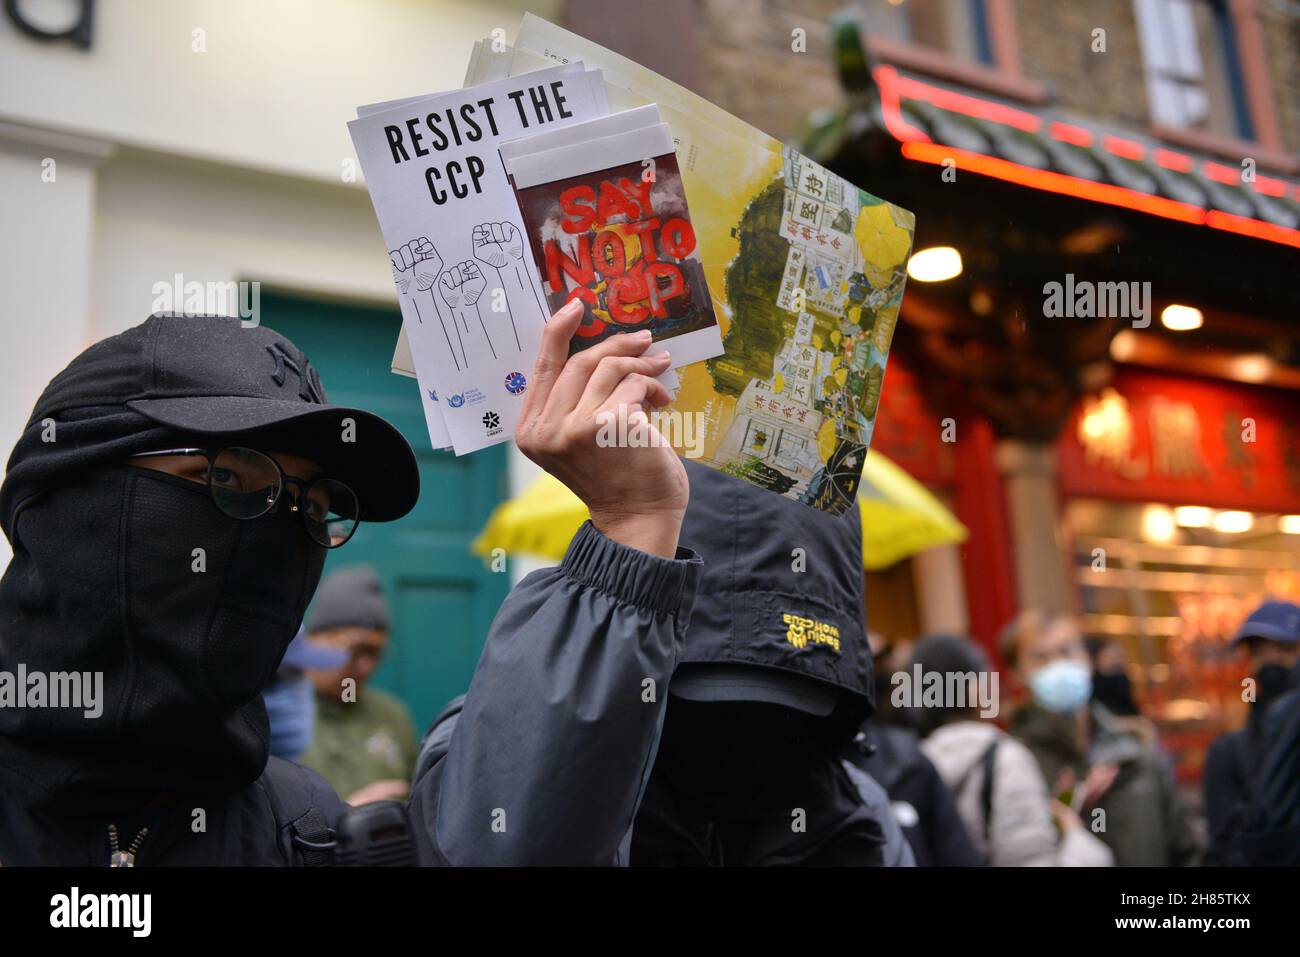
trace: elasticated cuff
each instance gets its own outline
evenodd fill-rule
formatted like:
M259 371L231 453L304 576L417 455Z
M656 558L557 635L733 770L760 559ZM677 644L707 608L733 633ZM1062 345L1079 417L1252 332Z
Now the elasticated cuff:
M617 599L654 612L676 616L682 620L689 619L702 566L702 558L691 549L679 547L673 560L640 551L610 540L587 520L573 537L561 565L562 572L574 581L603 591Z

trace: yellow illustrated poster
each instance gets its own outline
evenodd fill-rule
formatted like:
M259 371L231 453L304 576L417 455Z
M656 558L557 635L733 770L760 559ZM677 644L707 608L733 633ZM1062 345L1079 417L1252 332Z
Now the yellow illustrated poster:
M723 356L680 368L681 385L670 411L695 416L701 462L834 515L844 513L855 500L876 414L889 350L903 292L914 227L913 214L869 194L786 146L778 154L715 131L682 165L708 282L723 335Z

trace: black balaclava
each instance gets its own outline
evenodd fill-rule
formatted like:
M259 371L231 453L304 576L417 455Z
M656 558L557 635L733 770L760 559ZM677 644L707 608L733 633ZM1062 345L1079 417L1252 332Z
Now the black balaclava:
M0 583L0 671L103 672L102 715L89 719L81 709L0 709L0 786L36 810L89 816L133 808L186 795L230 792L253 782L266 767L269 726L259 691L271 679L321 575L325 554L282 501L273 513L251 521L235 521L217 510L205 485L125 464L129 455L204 442L176 434L119 405L75 409L59 417L53 442L43 443L41 422L33 421L14 450L0 498L0 522L15 554Z

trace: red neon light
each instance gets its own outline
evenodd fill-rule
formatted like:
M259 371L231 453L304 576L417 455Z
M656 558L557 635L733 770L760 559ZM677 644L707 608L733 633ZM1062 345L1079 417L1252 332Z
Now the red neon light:
M1153 159L1159 165L1167 169L1184 174L1192 171L1195 161L1189 156L1162 148L1156 148L1153 152Z
M1202 171L1209 178L1229 186L1241 186L1240 170L1208 161L1202 164Z
M1042 118L1034 114L998 103L966 95L950 90L933 86L911 78L899 76L897 80L898 93L909 98L925 100L940 108L999 123L1028 132L1038 132L1042 125Z
M1146 148L1143 144L1111 135L1106 135L1103 139L1103 146L1110 152L1122 158L1138 161L1144 157Z
M1196 206L1108 184L1100 183L1050 171L1032 169L1009 161L935 144L906 143L902 145L902 153L907 158L941 165L944 158L956 159L959 168L1024 186L1149 213L1167 218L1195 224L1205 222L1205 211Z
M874 69L873 74L881 96L881 106L887 129L898 140L904 142L932 142L929 136L903 118L897 88L898 75L893 67L879 66Z
M1214 228L1252 237L1267 240L1300 248L1300 230L1292 229L1211 209L1206 215L1206 224Z
M1092 131L1082 127L1057 121L1050 124L1049 131L1053 137L1063 142L1080 147L1087 148L1092 146L1094 139L1094 135Z
M893 67L881 65L872 70L881 96L882 109L887 129L901 144L905 158L940 165L951 159L969 171L1027 187L1139 211L1182 222L1207 225L1218 229L1300 248L1300 231L1156 196L1121 187L1021 165L1006 160L934 143L929 136L902 117L899 95L930 100L935 106L1034 132L1041 128L1041 118L1009 107L935 87L898 74ZM1143 143L1107 134L1102 145L1112 153L1126 159L1141 160L1148 149ZM1183 174L1191 171L1195 162L1190 156L1162 148L1153 148L1151 157L1160 166ZM1091 130L1054 121L1049 128L1051 135L1065 142L1087 147L1092 141ZM1229 185L1240 186L1239 172L1230 167L1205 161L1202 167L1207 176ZM1286 182L1266 177L1255 182L1259 192L1279 197L1286 193ZM1293 187L1295 197L1300 200L1300 186Z
M1278 197L1283 197L1286 192L1286 182L1268 177L1257 177L1255 184L1256 191L1269 196Z

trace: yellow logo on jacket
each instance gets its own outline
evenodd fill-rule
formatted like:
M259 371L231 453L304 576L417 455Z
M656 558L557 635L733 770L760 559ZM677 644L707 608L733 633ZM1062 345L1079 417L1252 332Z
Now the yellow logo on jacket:
M790 644L798 649L803 649L810 644L830 646L838 655L840 651L840 634L838 626L785 612L782 617L787 628L786 637Z

